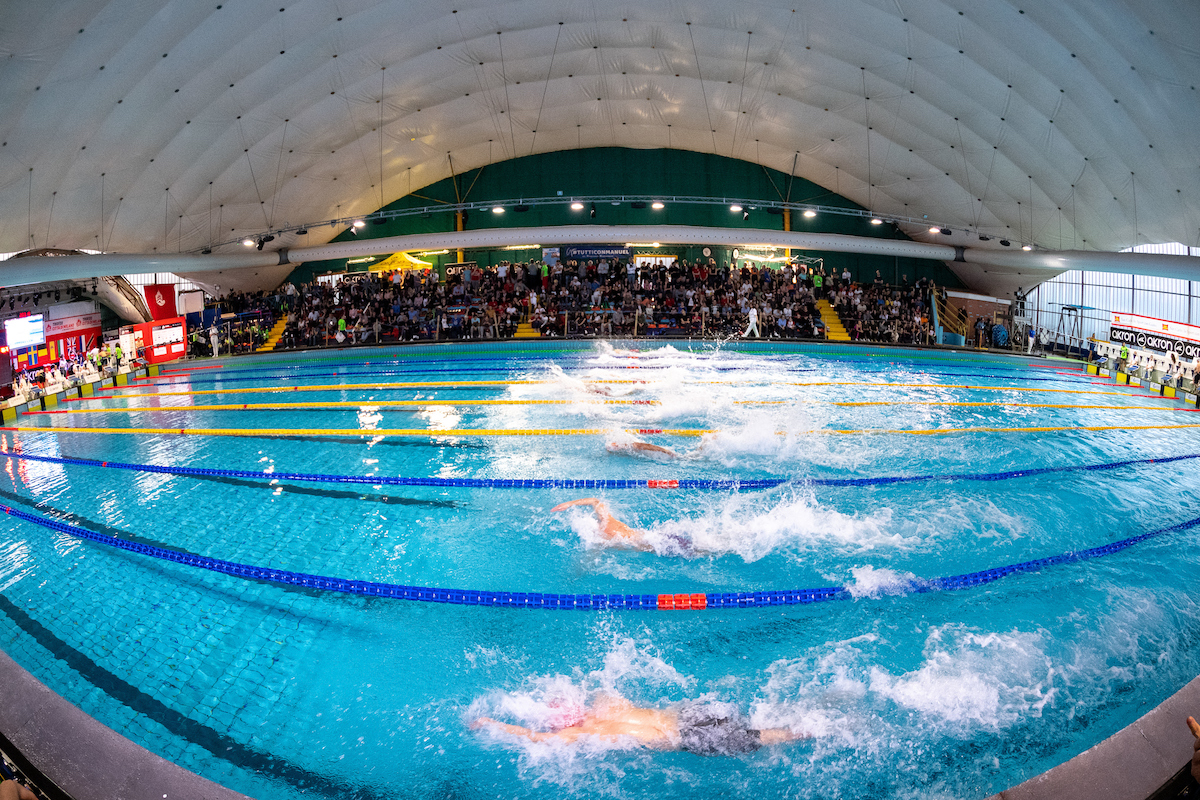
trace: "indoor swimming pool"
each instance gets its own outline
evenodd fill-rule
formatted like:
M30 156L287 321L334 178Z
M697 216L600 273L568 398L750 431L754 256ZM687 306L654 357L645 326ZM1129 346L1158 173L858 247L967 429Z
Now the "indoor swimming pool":
M631 342L453 344L262 356L171 365L160 375L18 420L0 434L0 505L11 510L0 534L0 648L57 693L142 747L254 798L795 798L985 798L1075 756L1136 719L1200 673L1200 611L1193 580L1200 571L1200 415L1179 402L1083 373L1077 362L923 350L760 343ZM584 707L608 694L657 710L699 705L741 715L751 729L786 728L805 739L744 752L663 751L605 739L534 741L476 721L484 717L546 733L573 725ZM591 505L559 505L594 497L634 538L610 538Z

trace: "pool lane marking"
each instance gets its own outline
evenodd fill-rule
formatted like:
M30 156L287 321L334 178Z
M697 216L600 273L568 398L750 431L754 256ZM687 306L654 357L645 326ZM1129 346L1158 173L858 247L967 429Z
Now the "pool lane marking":
M416 408L428 406L464 407L475 406L529 406L552 405L634 405L653 406L660 405L660 401L646 400L599 399L591 400L545 400L391 400L341 401L323 401L288 403L181 405L87 409L65 409L21 412L26 415L126 413L189 410L260 410L321 409L392 407ZM787 401L761 401L765 403L782 403Z
M559 478L515 479L416 477L372 475L362 476L331 474L290 473L212 468L169 466L38 455L18 452L2 452L0 457L56 464L186 476L247 478L273 482L285 481L453 488L521 489L653 489L742 490L775 488L784 485L847 487L958 480L990 482L1080 471L1103 471L1148 464L1162 465L1174 462L1200 459L1200 453L1072 466L1031 468L989 473L962 473L856 478L692 479L563 479Z
M67 535L154 558L236 577L342 593L417 601L551 610L564 609L591 610L706 610L805 604L851 598L850 592L844 585L806 589L716 593L697 592L625 595L615 594L562 594L407 586L373 581L350 580L261 567L188 553L115 537L0 504L0 510L13 517ZM917 579L909 582L908 591L919 593L974 588L1015 574L1041 571L1048 567L1090 560L1117 553L1133 545L1169 533L1188 530L1200 524L1200 516L1189 520L1090 549L1073 551L986 570L934 579Z
M520 380L516 381L467 381L403 382L363 384L340 384L282 387L259 387L143 393L127 393L78 398L76 402L155 397L225 394L398 389L465 389L523 385L545 385L558 383L550 380ZM840 386L857 386L883 388L957 389L1006 392L1064 393L1069 394L1117 396L1129 397L1128 392L1090 390L951 384L856 382L742 382L702 381L689 385L730 385L813 387ZM637 380L597 380L590 383L621 385L655 385L649 382Z
M246 437L286 437L293 436L316 437L361 437L372 439L395 437L464 438L474 437L612 435L613 429L389 429L367 430L358 428L346 429L164 428L55 427L10 426L0 427L0 431L23 432L147 435L172 435ZM777 436L826 435L946 435L968 433L1024 433L1086 431L1092 432L1115 431L1174 430L1200 428L1200 423L1183 424L1007 427L985 426L923 429L825 429L798 431L774 431ZM685 437L698 437L721 432L715 429L642 428L638 429L624 429L625 433L639 435L665 435Z
M662 402L654 400L606 400L395 400L303 402L293 403L178 405L81 409L64 409L21 412L25 416L81 414L132 413L147 413L167 411L289 410L347 409L404 407L417 408L430 406L447 407L498 406L586 405L660 406ZM999 407L1012 408L1175 411L1196 413L1200 409L1177 406L1027 403L999 401L823 401L749 400L733 402L737 405L828 405L842 407L903 406L952 407Z

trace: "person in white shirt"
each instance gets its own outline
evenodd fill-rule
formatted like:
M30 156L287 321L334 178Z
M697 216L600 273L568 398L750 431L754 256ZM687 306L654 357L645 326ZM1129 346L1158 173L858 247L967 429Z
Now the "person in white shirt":
M761 338L758 326L758 309L752 306L748 309L748 325L741 338L747 338L752 330L755 338Z

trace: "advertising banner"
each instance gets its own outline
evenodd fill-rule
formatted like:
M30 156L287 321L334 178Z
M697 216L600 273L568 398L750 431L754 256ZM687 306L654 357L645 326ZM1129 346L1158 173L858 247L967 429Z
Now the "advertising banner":
M153 320L173 318L177 316L175 297L175 286L171 284L152 284L144 286L144 295Z
M628 259L631 254L630 248L618 245L575 245L561 248L562 258L566 259L583 260L610 259L616 258L621 259Z
M1200 326L1168 321L1145 316L1113 312L1109 335L1110 341L1138 348L1162 352L1173 352L1185 360L1196 358L1200 353Z

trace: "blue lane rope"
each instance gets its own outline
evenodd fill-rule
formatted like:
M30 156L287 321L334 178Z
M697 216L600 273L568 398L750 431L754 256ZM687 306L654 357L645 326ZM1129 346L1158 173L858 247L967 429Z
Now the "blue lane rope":
M48 518L0 505L5 514L61 533L146 556L237 577L334 592L426 602L539 609L620 610L684 610L743 608L817 603L852 597L845 586L776 591L676 594L563 594L470 590L423 587L336 578L266 568L206 557L113 537ZM1011 575L1039 571L1048 567L1090 560L1117 553L1133 545L1162 535L1190 529L1200 524L1200 516L1190 520L1104 545L967 574L909 582L910 591L917 593L966 589L990 583Z
M340 371L224 378L204 376L200 380L181 375L161 375L158 380L151 382L140 382L123 388L157 387L179 385L201 385L273 380L289 380L295 378L310 379L332 377L397 376L449 373L462 374L462 369L450 368L425 368L413 370ZM959 378L980 378L1006 380L1011 376L984 373L935 372L914 371L913 375ZM594 369L609 370L636 370L643 371L674 368L668 365L636 366L598 366ZM1022 378L1022 382L1046 382L1069 383L1073 380L1066 375L1055 378ZM512 373L512 368L471 367L472 373ZM744 367L715 367L710 369L718 372L745 371ZM786 371L792 373L816 372L816 368L796 368ZM584 378L577 374L568 374L567 377ZM176 382L175 377L184 379Z
M784 485L850 487L956 480L977 481L998 481L1080 471L1103 471L1145 464L1164 464L1200 458L1200 453L1084 465L1024 469L990 473L953 473L907 476L883 476L862 478L696 479L571 479L567 478L517 479L363 476L311 473L291 473L170 466L45 456L13 452L0 452L0 457L67 465L95 467L184 476L222 477L330 483L451 488L516 489L681 489L721 491L767 489Z

